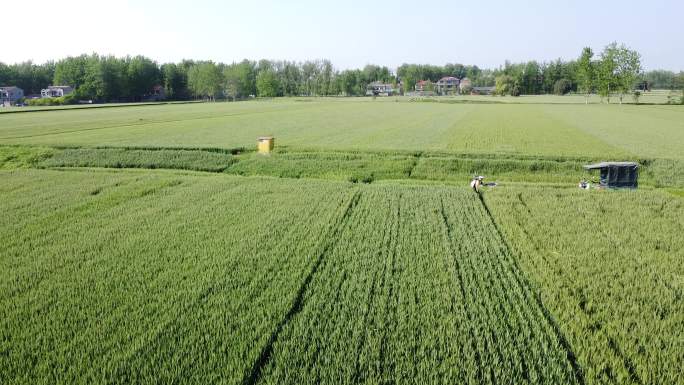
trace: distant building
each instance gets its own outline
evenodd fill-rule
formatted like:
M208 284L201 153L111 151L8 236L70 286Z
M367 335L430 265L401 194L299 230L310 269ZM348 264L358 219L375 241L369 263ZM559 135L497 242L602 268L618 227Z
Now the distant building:
M474 95L490 95L494 93L495 89L496 88L492 86L490 87L472 87L471 94Z
M429 80L421 80L416 83L415 87L415 91L419 92L432 91L434 90L434 83L433 83Z
M444 77L437 81L435 85L435 89L437 93L443 95L450 94L454 94L458 93L460 81L457 77Z
M413 90L406 93L406 95L411 96L431 96L435 95L434 88L435 90L434 83L429 80L419 80L415 85Z
M367 87L366 96L391 96L394 92L392 84L376 81L369 84Z
M22 89L15 86L9 86L7 87L0 87L0 105L15 105L18 101L24 97L24 92Z
M164 87L160 85L155 85L152 89L150 93L144 96L143 99L145 101L162 101L166 99L166 96Z
M45 89L41 89L41 98L51 98L62 97L73 93L74 89L70 86L49 86Z

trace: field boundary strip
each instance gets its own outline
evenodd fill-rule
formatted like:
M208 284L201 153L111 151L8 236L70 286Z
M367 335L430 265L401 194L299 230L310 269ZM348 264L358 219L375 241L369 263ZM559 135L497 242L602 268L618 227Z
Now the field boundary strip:
M588 173L582 166L595 160L564 159L542 156L536 157L503 155L499 157L483 154L456 154L450 155L425 152L346 152L325 150L313 151L300 151L288 149L263 157L247 147L220 148L215 147L115 146L40 146L0 145L0 169L29 168L45 169L68 168L157 169L196 171L244 176L262 176L295 179L342 180L358 183L370 183L384 181L438 182L445 185L464 184L474 175L485 175L488 180L502 184L516 184L520 183L549 184L567 187L574 186L581 178L594 180L596 176ZM658 188L684 188L684 173L679 171L684 165L684 161L664 158L652 159L647 158L637 160L640 164L640 185Z
M342 214L337 221L330 226L329 234L321 239L326 240L323 247L301 285L293 302L289 310L275 328L254 364L249 372L242 381L242 385L254 385L259 382L263 369L268 363L271 357L274 345L277 341L280 334L290 320L296 316L302 310L304 303L304 297L314 276L325 258L326 254L337 244L342 229L355 207L357 206L361 196L361 190L357 189L352 196Z
M134 103L129 103L119 104L117 103L111 104L81 105L51 106L56 108L36 108L29 107L25 109L16 110L0 111L0 115L5 114L31 113L36 112L46 112L65 111L74 110L97 109L113 108L134 107L145 107L165 105L199 104L203 102L195 101L179 101L175 102L166 102Z
M519 265L515 254L510 246L508 241L492 214L484 199L483 194L478 192L478 198L484 209L486 214L496 231L498 238L500 238L503 246L512 263L512 268L516 270L516 274L520 279L525 288L535 300L543 315L546 320L552 328L557 339L566 354L566 358L572 367L575 378L578 384L585 385L586 383L584 372L571 345L553 316L549 310L544 304L540 294L534 287Z

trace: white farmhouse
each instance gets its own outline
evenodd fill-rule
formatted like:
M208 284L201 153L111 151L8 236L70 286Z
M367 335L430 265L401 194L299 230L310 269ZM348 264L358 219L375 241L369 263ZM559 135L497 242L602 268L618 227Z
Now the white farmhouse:
M41 98L49 98L62 97L70 94L73 92L73 88L69 86L49 86L45 89L41 89Z

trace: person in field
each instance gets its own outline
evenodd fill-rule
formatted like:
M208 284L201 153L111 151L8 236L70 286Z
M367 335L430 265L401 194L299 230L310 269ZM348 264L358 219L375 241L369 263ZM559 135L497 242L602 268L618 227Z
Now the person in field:
M470 185L473 190L474 191L479 193L480 188L482 185L484 177L483 176L480 176L473 178Z
M584 179L582 179L579 184L578 187L581 189L589 189L589 182Z

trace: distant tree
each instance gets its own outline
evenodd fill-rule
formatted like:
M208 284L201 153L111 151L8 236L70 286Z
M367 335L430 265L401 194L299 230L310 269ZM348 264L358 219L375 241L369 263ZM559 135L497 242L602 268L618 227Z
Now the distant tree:
M318 74L320 70L318 65L319 64L313 61L307 61L301 64L302 81L300 93L308 96L312 96L317 94L316 81Z
M571 87L571 82L567 79L558 79L554 85L554 94L557 95L564 95L568 93L570 91Z
M520 85L523 93L532 95L533 94L538 94L542 92L542 88L541 67L536 61L530 61L522 65L522 71L520 71L519 80Z
M585 104L588 104L589 97L595 86L595 74L594 63L592 61L594 54L591 48L585 46L578 62L578 77L580 89L585 93Z
M616 74L617 66L615 49L608 45L601 54L601 58L596 69L596 83L599 95L603 98L607 98L608 103L610 103L610 94L612 90L615 90L617 81Z
M641 57L638 52L629 49L623 45L617 47L616 54L616 82L618 87L620 103L622 105L623 95L633 92L635 84L641 72Z
M55 68L55 72L53 82L56 85L68 85L77 88L84 83L85 79L86 63L88 59L88 55L83 55L76 57L68 57L57 62Z
M322 60L320 67L319 75L317 78L317 84L318 94L324 96L332 94L332 88L334 72L332 64L329 60Z
M12 77L12 72L10 66L9 66L4 63L0 62L0 86L10 86L9 82L10 82L13 76Z
M155 85L159 84L160 78L159 68L156 62L143 56L137 56L132 58L128 59L127 70L128 89L131 96L135 100L141 100L142 96L149 93Z
M194 65L188 69L188 87L195 97L202 98L206 98L210 100L215 100L218 95L219 97L223 84L222 73L219 67L214 63L210 61L193 64Z
M234 63L225 67L223 71L224 85L225 94L234 100L238 98L245 98L256 93L255 87L254 64L247 60L245 60L239 63Z
M641 71L640 54L627 48L623 45L619 46L614 42L605 47L601 55L601 59L597 73L599 92L602 97L607 96L609 100L611 90L618 91L619 95L620 103L622 103L624 94L629 93L633 90L634 85Z
M280 87L277 76L274 70L270 68L265 68L267 69L260 70L257 76L256 84L257 88L257 95L261 97L274 97L279 96L279 87Z
M512 76L504 74L496 77L495 93L502 96L506 95L519 96L520 92L519 86L516 81Z
M415 85L418 81L423 79L419 79L420 75L418 70L418 66L413 64L402 64L397 70L397 74L401 79L404 88L404 92L409 92L415 89Z
M128 98L130 94L130 90L127 75L127 62L113 56L104 56L92 55L87 59L85 71L84 82L77 91L80 98L91 99L108 102L121 100L123 98Z
M369 64L364 67L362 71L364 76L364 80L366 84L368 84L375 81L379 81L384 83L388 83L393 80L393 76L391 72L388 67L382 67L375 65L371 65Z
M289 62L285 61L281 63L280 68L278 72L280 87L284 96L292 96L300 94L301 73L300 68L295 62Z
M340 73L338 77L340 86L340 90L344 95L349 96L355 96L362 95L361 87L360 82L361 75L359 70L345 70Z
M180 100L186 99L188 97L187 72L186 68L182 64L168 63L161 66L161 73L163 80L163 84L167 98L171 99Z
M663 70L652 70L654 71L649 71L643 74L643 79L647 84L648 88L657 89L667 89L672 90L677 88L677 74L671 71Z

